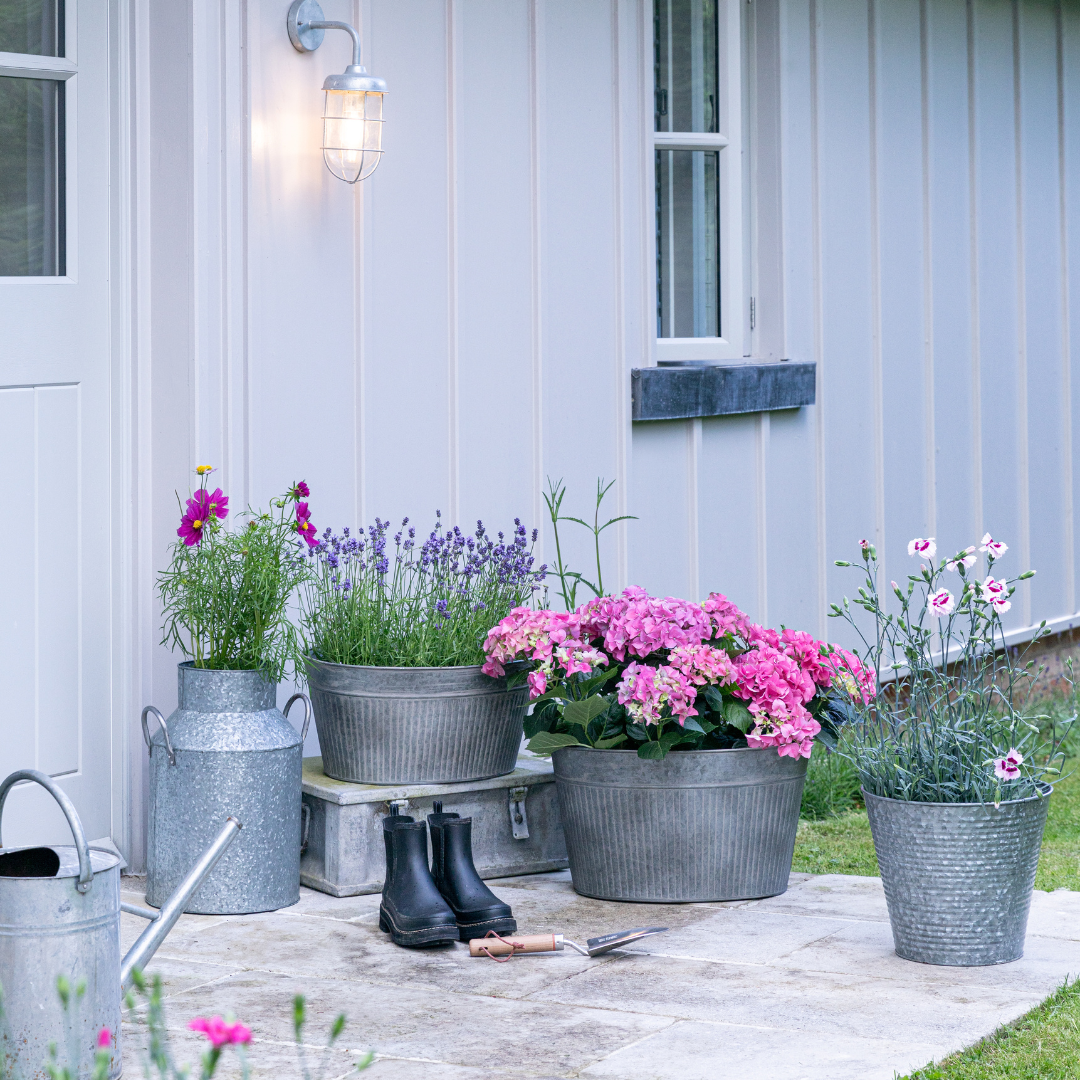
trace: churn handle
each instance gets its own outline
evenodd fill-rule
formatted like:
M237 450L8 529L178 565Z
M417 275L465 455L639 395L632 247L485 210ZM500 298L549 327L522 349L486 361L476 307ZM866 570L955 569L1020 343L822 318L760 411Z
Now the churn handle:
M283 711L283 715L287 716L293 704L298 700L303 700L305 707L305 717L301 733L301 737L302 741L306 740L312 712L311 702L308 696L303 693L295 693L288 701Z
M72 802L66 793L46 774L37 770L20 770L9 775L0 786L0 818L2 818L3 808L9 791L17 782L25 780L32 781L45 788L58 803L66 818L73 835L78 854L80 870L77 889L81 894L90 890L93 878L93 873L88 845L80 818Z
M175 766L176 762L175 752L172 747L166 723L161 713L156 707L149 705L144 708L141 715L141 722L145 742L148 748L148 753L152 755L152 749L147 720L147 714L152 712L155 716L163 733L167 753L170 765Z

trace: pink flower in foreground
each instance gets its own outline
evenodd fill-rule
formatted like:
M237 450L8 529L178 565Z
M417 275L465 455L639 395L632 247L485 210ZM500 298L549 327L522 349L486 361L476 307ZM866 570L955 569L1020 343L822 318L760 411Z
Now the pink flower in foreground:
M999 780L1010 781L1017 778L1020 774L1020 766L1024 760L1022 755L1015 748L1011 748L1003 758L994 762L995 775Z
M958 553L954 558L946 563L946 568L951 571L957 571L960 567L969 568L977 561L976 550L974 546L971 546Z
M219 519L224 519L228 514L228 497L224 495L221 489L217 488L207 497L208 505L208 517L211 513Z
M785 701L779 699L767 704L755 703L748 706L755 719L755 726L746 736L748 745L753 748L775 746L779 756L789 756L793 758L810 757L814 738L820 731L820 725L801 704L790 708Z
M991 534L987 532L982 539L980 545L979 550L987 553L991 555L995 558L999 558L1007 552L1008 547L1005 543L996 541L992 538Z
M290 493L297 499L306 499L310 494L309 486L304 481L300 481L291 489Z
M929 597L929 605L931 612L940 618L948 616L955 609L955 600L951 593L946 589L941 589Z
M909 556L913 556L917 555L932 559L936 553L936 543L934 538L915 538L908 543L908 552Z
M108 1027L103 1027L99 1032L97 1038L97 1046L99 1050L107 1049L111 1047L112 1039L112 1033Z
M209 1018L197 1017L191 1020L188 1026L190 1030L204 1033L215 1049L228 1044L246 1044L250 1042L252 1037L251 1030L246 1026L238 1022L227 1022L220 1015Z

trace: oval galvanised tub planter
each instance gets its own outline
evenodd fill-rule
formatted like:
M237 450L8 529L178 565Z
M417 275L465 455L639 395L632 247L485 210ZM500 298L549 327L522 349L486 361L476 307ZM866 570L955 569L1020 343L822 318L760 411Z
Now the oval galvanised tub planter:
M882 797L863 791L884 888L897 956L917 962L949 966L983 966L1007 963L1022 958L1029 910L1051 790L1048 785L1045 794L998 804L913 802Z
M573 884L579 894L602 899L664 903L747 899L778 895L787 889L808 759L781 758L773 748L688 751L674 751L661 760L642 760L634 750L598 750L582 746L561 748L552 755Z
M384 667L334 664L308 657L308 681L326 776L339 780L369 784L458 783L504 775L515 769L522 736L528 689L524 684L509 691L505 677L496 679L483 674L479 666L426 667Z

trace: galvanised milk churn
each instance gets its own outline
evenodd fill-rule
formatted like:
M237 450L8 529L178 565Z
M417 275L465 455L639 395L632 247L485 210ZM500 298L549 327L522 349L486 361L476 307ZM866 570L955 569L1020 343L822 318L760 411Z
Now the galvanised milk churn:
M48 775L36 770L19 770L0 783L0 819L9 790L18 782L36 782L59 802L73 835L75 846L47 846L0 849L0 1076L21 1080L47 1080L50 1044L57 1046L57 1065L82 1080L90 1077L102 1029L109 1029L109 1077L121 1075L121 998L136 969L142 969L174 925L186 901L240 832L240 823L230 818L190 869L159 915L120 902L120 877L124 861L111 850L88 846L79 816L69 798ZM120 909L152 920L122 961L120 953ZM68 980L67 1004L62 1001L58 989L58 975Z
M178 709L165 721L152 705L143 710L142 724L150 755L150 784L146 902L156 907L165 900L212 837L213 824L231 815L243 822L243 832L184 909L190 913L237 914L275 910L299 902L302 749L311 713L308 697L297 693L285 708L302 699L307 711L300 736L276 706L276 685L258 670L219 670L199 668L188 662L178 665ZM150 738L146 714L155 714L160 727Z

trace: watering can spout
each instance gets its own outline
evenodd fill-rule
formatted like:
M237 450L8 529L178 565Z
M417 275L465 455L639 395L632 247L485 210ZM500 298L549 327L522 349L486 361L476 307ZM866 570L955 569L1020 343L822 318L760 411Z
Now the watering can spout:
M121 967L121 989L123 994L129 989L136 969L142 969L153 956L179 918L190 899L219 861L238 834L242 826L236 818L230 816L220 832L140 936L124 958ZM143 914L141 910L128 908L138 914Z

